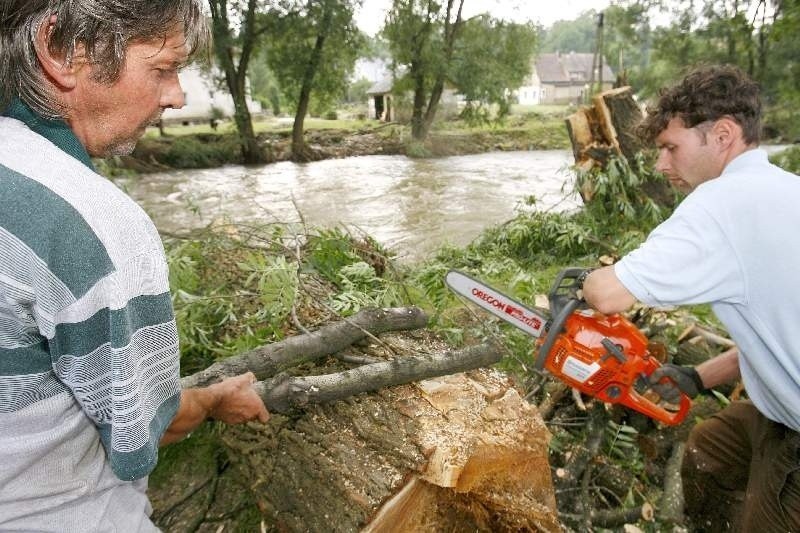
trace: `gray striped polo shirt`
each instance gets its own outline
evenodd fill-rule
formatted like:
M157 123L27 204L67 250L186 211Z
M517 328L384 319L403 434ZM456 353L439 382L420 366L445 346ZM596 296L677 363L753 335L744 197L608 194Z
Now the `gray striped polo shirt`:
M43 120L17 101L0 118L0 530L91 531L134 531L151 529L145 479L157 462L158 442L177 411L180 396L178 342L168 283L168 271L161 241L150 219L128 196L95 172L86 152L64 122Z

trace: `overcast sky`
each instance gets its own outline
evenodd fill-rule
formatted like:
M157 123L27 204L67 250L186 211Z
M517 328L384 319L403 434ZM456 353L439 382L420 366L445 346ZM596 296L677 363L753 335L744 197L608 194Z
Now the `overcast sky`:
M489 12L495 17L520 22L531 20L540 24L544 27L548 27L558 20L570 20L576 18L581 12L591 9L600 10L608 6L610 2L606 0L538 0L533 1L513 0L465 0L463 16L466 18L482 12ZM363 5L357 16L357 22L361 30L371 35L375 35L383 25L387 8L391 5L391 0L364 0Z

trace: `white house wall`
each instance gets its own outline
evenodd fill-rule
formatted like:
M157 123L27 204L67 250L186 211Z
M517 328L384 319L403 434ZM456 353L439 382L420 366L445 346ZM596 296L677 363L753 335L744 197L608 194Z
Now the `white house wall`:
M179 80L184 93L185 105L180 109L166 109L163 114L164 122L197 121L205 121L211 119L213 107L219 109L225 117L232 117L234 113L233 99L228 91L219 89L214 82L211 74L201 69L196 65L191 65L179 72ZM248 97L247 101L248 109L253 113L258 113L262 111L261 105Z

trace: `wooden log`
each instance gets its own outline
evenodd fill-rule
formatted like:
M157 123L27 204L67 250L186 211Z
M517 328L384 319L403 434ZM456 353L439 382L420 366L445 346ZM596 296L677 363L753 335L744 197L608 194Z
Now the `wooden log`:
M330 404L314 405L295 418L275 414L268 425L230 426L223 435L236 468L255 498L269 528L284 531L410 531L519 530L560 531L548 461L549 433L534 407L525 402L506 376L494 370L485 369L423 381L416 385L404 385Z
M588 113L586 108L580 108L565 120L568 133L572 145L574 158L577 164L584 158L584 151L594 140L594 136L592 130Z
M313 403L323 403L338 400L364 392L372 392L382 388L489 366L502 360L502 352L499 347L483 344L458 351L420 356L403 357L388 361L364 365L347 371L315 376L293 377L283 374L271 380L266 380L253 385L270 412L286 413L294 409L304 408Z
M681 441L674 444L665 468L664 481L664 489L658 514L660 520L672 524L682 525L684 521L684 507L683 488L681 476L681 466L686 447L686 443Z
M181 383L182 388L199 387L208 385L228 376L233 376L249 371L253 372L259 380L273 376L285 369L304 362L334 354L358 341L367 337L390 331L417 329L425 326L428 320L427 315L419 308L365 309L350 317L338 322L326 325L308 334L294 336L217 362L201 372L182 378Z

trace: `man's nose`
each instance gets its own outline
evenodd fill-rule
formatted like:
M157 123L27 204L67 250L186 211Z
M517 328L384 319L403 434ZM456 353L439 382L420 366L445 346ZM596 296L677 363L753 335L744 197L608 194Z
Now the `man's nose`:
M664 149L659 150L657 159L655 165L655 170L661 173L665 173L669 168L668 157L669 159L668 152Z
M177 73L175 73L166 86L162 93L161 102L161 108L168 108L181 109L185 104L185 95L182 89Z

